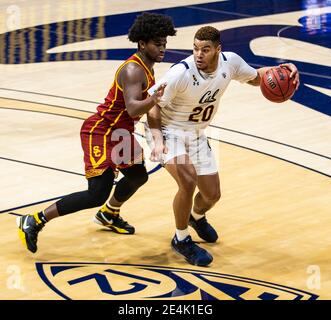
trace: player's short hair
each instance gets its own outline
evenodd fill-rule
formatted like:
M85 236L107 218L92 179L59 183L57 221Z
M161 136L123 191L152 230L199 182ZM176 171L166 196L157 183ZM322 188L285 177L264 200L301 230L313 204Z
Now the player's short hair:
M220 31L217 29L213 27L209 26L204 26L206 27L201 27L195 34L194 39L200 40L203 41L212 41L214 44L219 45L220 43Z
M133 24L129 30L128 39L133 42L137 42L140 40L147 42L154 39L170 36L174 36L176 33L172 19L168 16L160 14L150 13L144 12L136 18Z

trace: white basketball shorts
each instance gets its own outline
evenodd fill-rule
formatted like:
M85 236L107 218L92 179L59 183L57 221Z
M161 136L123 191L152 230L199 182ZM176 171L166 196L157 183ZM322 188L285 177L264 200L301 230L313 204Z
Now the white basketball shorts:
M190 130L185 130L163 126L162 131L168 151L168 153L163 155L163 159L162 160L163 164L167 164L174 163L175 158L181 155L188 154L190 161L194 166L198 175L210 175L218 172L217 165L214 154L209 144L207 137L203 133ZM146 139L149 146L152 150L154 144L148 127L145 126Z

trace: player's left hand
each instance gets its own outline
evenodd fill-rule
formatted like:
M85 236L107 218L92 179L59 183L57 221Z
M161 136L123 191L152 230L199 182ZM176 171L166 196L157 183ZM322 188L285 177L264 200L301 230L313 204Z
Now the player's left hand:
M159 143L155 143L155 145L152 151L150 156L150 160L154 162L162 162L163 158L163 154L166 154L168 151L168 149L165 143L163 142L157 142Z
M168 84L165 83L161 84L155 91L154 89L154 93L151 96L152 99L154 100L155 104L158 104L160 101L164 93L165 89L167 85Z
M294 78L293 83L296 87L296 91L297 90L300 84L299 75L298 69L297 68L294 64L290 63L279 64L280 67L285 67L291 71L290 78Z

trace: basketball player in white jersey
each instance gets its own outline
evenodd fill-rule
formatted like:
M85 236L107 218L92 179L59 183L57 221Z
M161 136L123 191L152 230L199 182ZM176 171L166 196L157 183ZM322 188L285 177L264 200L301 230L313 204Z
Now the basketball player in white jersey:
M209 265L213 259L209 253L194 243L189 234L188 225L194 228L200 237L207 242L215 242L218 238L217 232L207 221L205 214L221 198L220 183L216 162L213 153L203 132L212 120L217 111L220 99L232 79L255 86L259 86L262 75L269 67L261 68L257 70L248 65L241 57L232 52L221 52L220 32L213 27L207 26L199 29L195 34L193 54L170 69L159 82L148 91L151 95L161 84L166 83L165 93L157 105L148 114L147 140L151 146L152 150L151 159L155 161L162 160L167 170L177 182L179 188L173 202L176 226L176 232L171 243L172 247L190 263L194 265L205 266ZM299 83L299 77L297 69L293 64L284 64L291 72L291 76L298 89ZM197 186L199 191L192 200Z

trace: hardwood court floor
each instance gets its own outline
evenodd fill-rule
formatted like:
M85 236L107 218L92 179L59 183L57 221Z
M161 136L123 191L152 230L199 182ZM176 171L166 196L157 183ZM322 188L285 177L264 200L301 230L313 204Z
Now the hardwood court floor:
M0 19L4 21L19 9L21 14L20 26L16 28L0 25L0 114L2 121L0 128L0 158L2 187L0 193L1 248L0 299L162 299L199 299L203 298L234 299L331 299L331 218L331 171L330 70L331 64L329 23L331 8L324 0L318 6L300 1L282 1L282 6L268 0L265 6L255 0L246 6L238 5L237 0L221 1L175 0L167 1L140 1L133 7L131 1L58 1L55 8L52 1L32 0L15 4L11 1L1 1ZM102 100L122 59L95 59L97 51L123 50L123 55L136 47L127 40L127 30L120 23L108 30L119 32L114 36L100 31L91 36L94 24L103 25L112 21L128 22L132 18L131 13L149 9L172 14L178 27L178 35L168 41L169 57L184 58L190 52L195 31L202 25L210 24L222 31L224 50L237 51L254 67L277 64L285 60L297 64L301 75L301 87L292 100L282 104L273 104L262 97L259 89L233 82L223 96L219 110L207 132L216 155L220 170L222 197L207 217L221 235L216 244L200 243L215 256L210 268L190 266L171 250L170 241L174 233L172 202L177 187L164 169L153 171L147 184L123 206L122 216L137 228L134 236L119 235L103 229L91 221L97 209L87 210L51 221L40 234L38 252L33 255L22 247L17 235L16 216L41 210L63 195L86 189L79 135L80 126ZM156 65L155 70L158 79L176 60ZM140 138L148 160L149 152L144 139ZM157 168L157 164L147 161L148 171ZM194 241L200 241L195 232L191 230ZM138 132L143 133L142 126L138 124Z
M210 220L220 233L221 239L215 244L201 244L214 255L214 261L208 271L218 272L267 281L307 291L312 291L325 299L329 299L331 286L329 248L331 244L329 211L328 204L330 197L330 180L326 177L282 161L251 151L221 143L222 165L221 178L223 199L210 212ZM36 271L35 262L97 262L152 265L186 268L191 268L170 250L169 242L173 233L173 222L171 204L176 187L164 169L152 174L148 184L123 207L123 216L136 226L137 233L133 236L122 236L101 229L90 221L96 210L88 210L52 221L39 236L39 251L35 255L25 252L18 242L15 225L15 216L7 214L1 216L2 223L0 228L3 240L2 265L6 266L6 276L2 277L2 299L55 299L59 297L42 283ZM321 287L316 290L309 290L311 266L319 266L322 278ZM19 288L11 288L6 285L17 271L20 275ZM31 213L47 205L47 203L14 211L19 214ZM90 293L73 291L72 297L86 299L90 298ZM256 293L251 292L243 298L254 298ZM124 284L119 281L117 289L125 288ZM192 231L194 240L200 241L196 234ZM103 298L96 292L94 298ZM90 290L96 291L91 283Z

